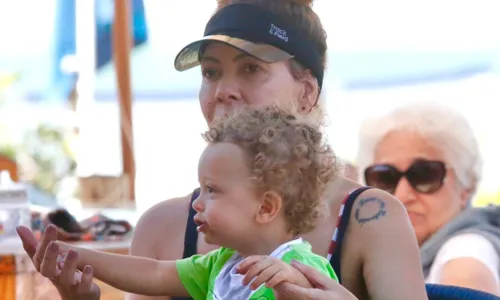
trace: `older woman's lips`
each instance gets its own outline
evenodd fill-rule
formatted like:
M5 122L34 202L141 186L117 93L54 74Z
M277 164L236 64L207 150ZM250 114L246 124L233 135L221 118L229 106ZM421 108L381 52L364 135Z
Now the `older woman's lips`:
M422 218L422 214L417 213L413 212L407 212L409 218L412 222L415 221L416 221Z

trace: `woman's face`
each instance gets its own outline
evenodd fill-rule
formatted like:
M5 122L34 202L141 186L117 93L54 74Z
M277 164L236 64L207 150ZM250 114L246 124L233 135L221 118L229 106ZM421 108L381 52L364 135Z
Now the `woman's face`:
M394 195L403 202L406 208L413 227L420 245L424 242L434 233L456 216L465 206L468 199L467 194L461 184L458 183L454 172L452 166L448 166L446 170L444 182L441 188L432 193L423 193L419 192L413 188L406 177L401 178L394 191ZM391 165L400 171L405 172L417 161L438 161L446 164L447 162L442 152L433 144L415 132L407 131L395 131L385 136L377 146L375 151L374 164L378 165L383 164Z
M209 124L215 117L223 116L244 105L261 106L266 106L272 103L285 104L299 100L304 91L304 84L293 78L288 66L285 62L266 63L244 53L230 46L220 43L210 43L200 58L201 69L203 78L199 96L202 111L206 120Z

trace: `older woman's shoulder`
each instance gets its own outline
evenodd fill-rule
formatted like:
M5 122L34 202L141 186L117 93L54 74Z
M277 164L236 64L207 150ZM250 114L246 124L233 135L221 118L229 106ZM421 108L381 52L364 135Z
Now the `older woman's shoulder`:
M476 233L463 233L455 236L446 241L440 249L433 262L428 276L425 280L429 283L436 283L461 286L475 289L499 295L499 288L500 276L498 267L500 258L498 253L493 244L488 239L481 235Z
M480 263L490 271L494 279L496 284L500 284L500 276L498 268L500 261L499 253L491 241L490 241L485 237L477 233L464 233L455 236L446 241L439 250L432 264L427 281L430 283L439 283L440 278L442 277L443 269L449 262L454 261L456 263L461 259L474 260L478 263Z

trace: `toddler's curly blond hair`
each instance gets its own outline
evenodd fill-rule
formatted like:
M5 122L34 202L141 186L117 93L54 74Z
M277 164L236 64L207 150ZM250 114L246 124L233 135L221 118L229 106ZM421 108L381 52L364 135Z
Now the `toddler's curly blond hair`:
M224 118L214 121L209 130L202 135L208 143L230 142L237 145L247 153L249 160L249 166L252 171L259 191L274 191L282 197L284 213L289 231L295 235L307 233L313 229L322 209L321 201L326 185L340 173L337 164L337 160L331 148L326 142L318 126L300 119L299 115L292 114L276 106L262 108L254 108L246 107Z

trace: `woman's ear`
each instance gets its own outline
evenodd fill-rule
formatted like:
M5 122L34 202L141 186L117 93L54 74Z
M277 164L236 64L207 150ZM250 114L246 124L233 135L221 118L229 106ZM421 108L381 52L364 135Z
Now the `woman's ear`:
M460 206L463 210L464 209L469 206L470 203L472 199L472 196L476 190L475 187L470 187L472 188L467 188L463 189L460 195L461 199L460 200Z
M282 208L283 201L280 195L272 191L264 192L261 197L261 201L259 209L256 215L256 220L259 224L263 224L268 223L275 219L276 216L278 216Z
M310 70L304 70L300 81L303 85L302 93L299 98L299 106L300 104L299 110L304 113L310 112L317 102L319 97L319 86L316 78L312 74Z

